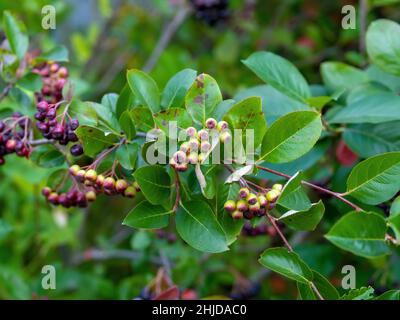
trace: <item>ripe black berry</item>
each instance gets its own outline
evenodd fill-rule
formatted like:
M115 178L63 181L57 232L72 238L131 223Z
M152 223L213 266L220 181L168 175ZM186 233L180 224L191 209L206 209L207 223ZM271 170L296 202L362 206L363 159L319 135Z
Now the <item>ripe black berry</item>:
M78 144L76 144L71 147L70 151L73 156L77 156L82 155L84 151L83 152L83 148L82 145Z

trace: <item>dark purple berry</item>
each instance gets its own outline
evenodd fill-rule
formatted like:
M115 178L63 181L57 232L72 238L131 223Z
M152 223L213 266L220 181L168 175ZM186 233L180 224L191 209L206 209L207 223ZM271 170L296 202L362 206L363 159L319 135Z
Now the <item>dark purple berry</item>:
M70 151L73 156L78 156L83 154L83 149L82 145L78 144L76 144L71 147Z
M78 119L72 118L74 119L71 119L69 123L72 130L76 130L79 126L79 122Z
M56 110L57 109L53 108L49 110L48 110L46 114L46 117L50 120L55 119L56 115Z
M48 111L49 107L48 103L46 102L48 101L43 100L41 101L37 104L37 109L39 112L43 112L44 113Z
M43 121L46 117L46 113L40 112L36 112L34 116L36 120L41 121Z
M64 126L61 124L57 124L54 128L52 132L52 135L54 139L59 139L63 138L64 132Z

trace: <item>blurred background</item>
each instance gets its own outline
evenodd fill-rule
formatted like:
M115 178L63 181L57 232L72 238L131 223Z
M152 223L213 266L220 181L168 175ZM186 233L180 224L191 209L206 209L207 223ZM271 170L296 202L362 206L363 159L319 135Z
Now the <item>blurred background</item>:
M240 62L257 50L267 50L282 55L296 65L317 91L320 80L319 66L322 61L337 60L362 68L366 63L363 36L368 23L380 17L400 22L400 2L395 0L350 1L314 0L305 1L289 0L192 0L86 0L32 0L28 1L0 1L0 11L11 10L23 20L30 34L31 48L48 49L59 43L68 47L70 54L69 70L76 85L76 94L85 100L98 101L105 92L120 92L124 85L126 69L136 68L148 71L162 88L170 77L185 67L212 75L220 85L225 99L252 94L262 94L259 86L261 82ZM228 253L209 255L195 251L176 238L173 226L169 230L150 232L129 230L121 226L121 222L133 205L121 198L101 198L86 211L50 207L39 194L52 171L16 157L10 158L8 165L0 168L0 299L129 299L146 295L146 287L157 279L176 284L185 298L217 296L221 297L271 299L297 297L295 284L270 274L257 263L257 256L270 244L279 245L272 232L251 237L244 233ZM357 263L357 286L371 284L378 290L384 290L383 284L395 287L400 281L400 263L385 264L381 261L368 261L340 252L316 233L311 236L297 233L292 240L303 259L330 279L335 285L340 285L341 265ZM346 30L341 27L342 7L351 4L357 9L359 28ZM57 290L43 290L41 269L46 264L55 265L57 272ZM56 8L56 30L43 30L41 26L41 8L49 3ZM324 162L326 146L321 146L312 163L303 164L308 176L316 180L325 173L313 169L313 165ZM331 199L325 223L328 227L341 213L341 206ZM279 103L278 93L269 91L269 98ZM19 105L24 103L30 106L31 102L21 98ZM338 190L343 188L343 182L337 179ZM218 3L210 8L206 3Z

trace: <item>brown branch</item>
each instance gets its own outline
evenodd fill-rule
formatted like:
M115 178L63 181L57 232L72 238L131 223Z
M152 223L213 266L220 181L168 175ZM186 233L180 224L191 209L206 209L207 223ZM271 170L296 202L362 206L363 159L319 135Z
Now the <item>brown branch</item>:
M346 199L340 194L338 193L311 183L303 180L301 184L308 186L312 188L331 195L352 207L354 209L359 212L364 210L355 204L350 201ZM288 175L272 169L257 165L255 166L258 168L264 171L283 177L283 178L288 179L292 178L292 176Z
M180 185L180 179L178 171L175 168L174 170L175 174L175 178L176 196L175 202L172 210L174 211L172 212L176 212L179 206L180 200L181 200Z
M153 51L142 69L146 72L150 72L154 67L162 53L168 45L174 35L179 27L185 20L191 12L191 8L183 4L176 13L172 20L169 23L163 30L164 30L155 47Z
M271 224L277 232L280 237L290 252L293 252L293 248L292 247L280 229L276 222L276 218L267 213L266 216L270 222Z

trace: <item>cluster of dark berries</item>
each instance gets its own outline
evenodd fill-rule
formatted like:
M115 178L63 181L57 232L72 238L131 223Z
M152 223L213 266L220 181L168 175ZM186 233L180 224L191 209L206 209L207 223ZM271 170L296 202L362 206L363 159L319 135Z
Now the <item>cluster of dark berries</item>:
M5 156L8 154L15 153L17 156L29 158L31 151L31 146L29 145L30 131L29 127L30 125L30 121L27 117L23 117L19 112L15 112L10 118L7 118L0 122L0 165L5 164Z
M261 193L257 195L253 193L252 194L248 188L240 188L238 195L239 200L235 201L231 200L226 201L224 205L225 210L231 213L232 218L236 219L240 219L244 218L249 220L253 218L254 216L259 217L265 215L267 209L274 205L276 201L280 195L283 187L280 183L273 185L271 190L265 193Z
M96 199L96 193L91 190L84 192L80 191L76 189L72 189L64 193L59 193L55 191L48 187L42 188L42 194L46 197L47 201L54 205L60 205L67 208L72 207L80 207L82 208L87 207L88 203Z
M269 225L264 224L256 225L258 226L253 226L249 223L248 223L243 226L241 233L245 236L252 237L264 235L268 235L272 237L276 236L276 231L274 227Z
M198 19L203 21L212 26L216 24L221 21L225 20L229 17L228 0L190 0L195 10L195 15Z
M40 101L44 100L51 104L55 104L63 100L63 96L62 91L64 87L67 82L68 75L68 71L66 67L60 66L59 64L50 62L51 63L45 63L35 67L32 72L39 74L41 76L43 84L41 91L36 93L37 100Z
M210 140L211 133L217 132L221 143L226 143L230 142L232 138L226 121L217 122L213 117L206 120L206 128L197 131L193 126L186 129L186 133L190 140L181 143L179 151L175 152L170 161L171 166L178 171L182 172L187 170L189 164L194 165L198 163L203 163L212 147Z
M62 145L66 145L70 142L77 142L78 138L74 131L78 128L79 124L78 120L74 118L67 120L63 114L59 123L57 116L57 110L60 104L49 104L47 101L43 100L37 103L37 111L35 114L35 118L37 121L36 125L46 139L53 139L57 141ZM70 150L72 155L77 156L83 154L83 147L79 143L72 146Z

